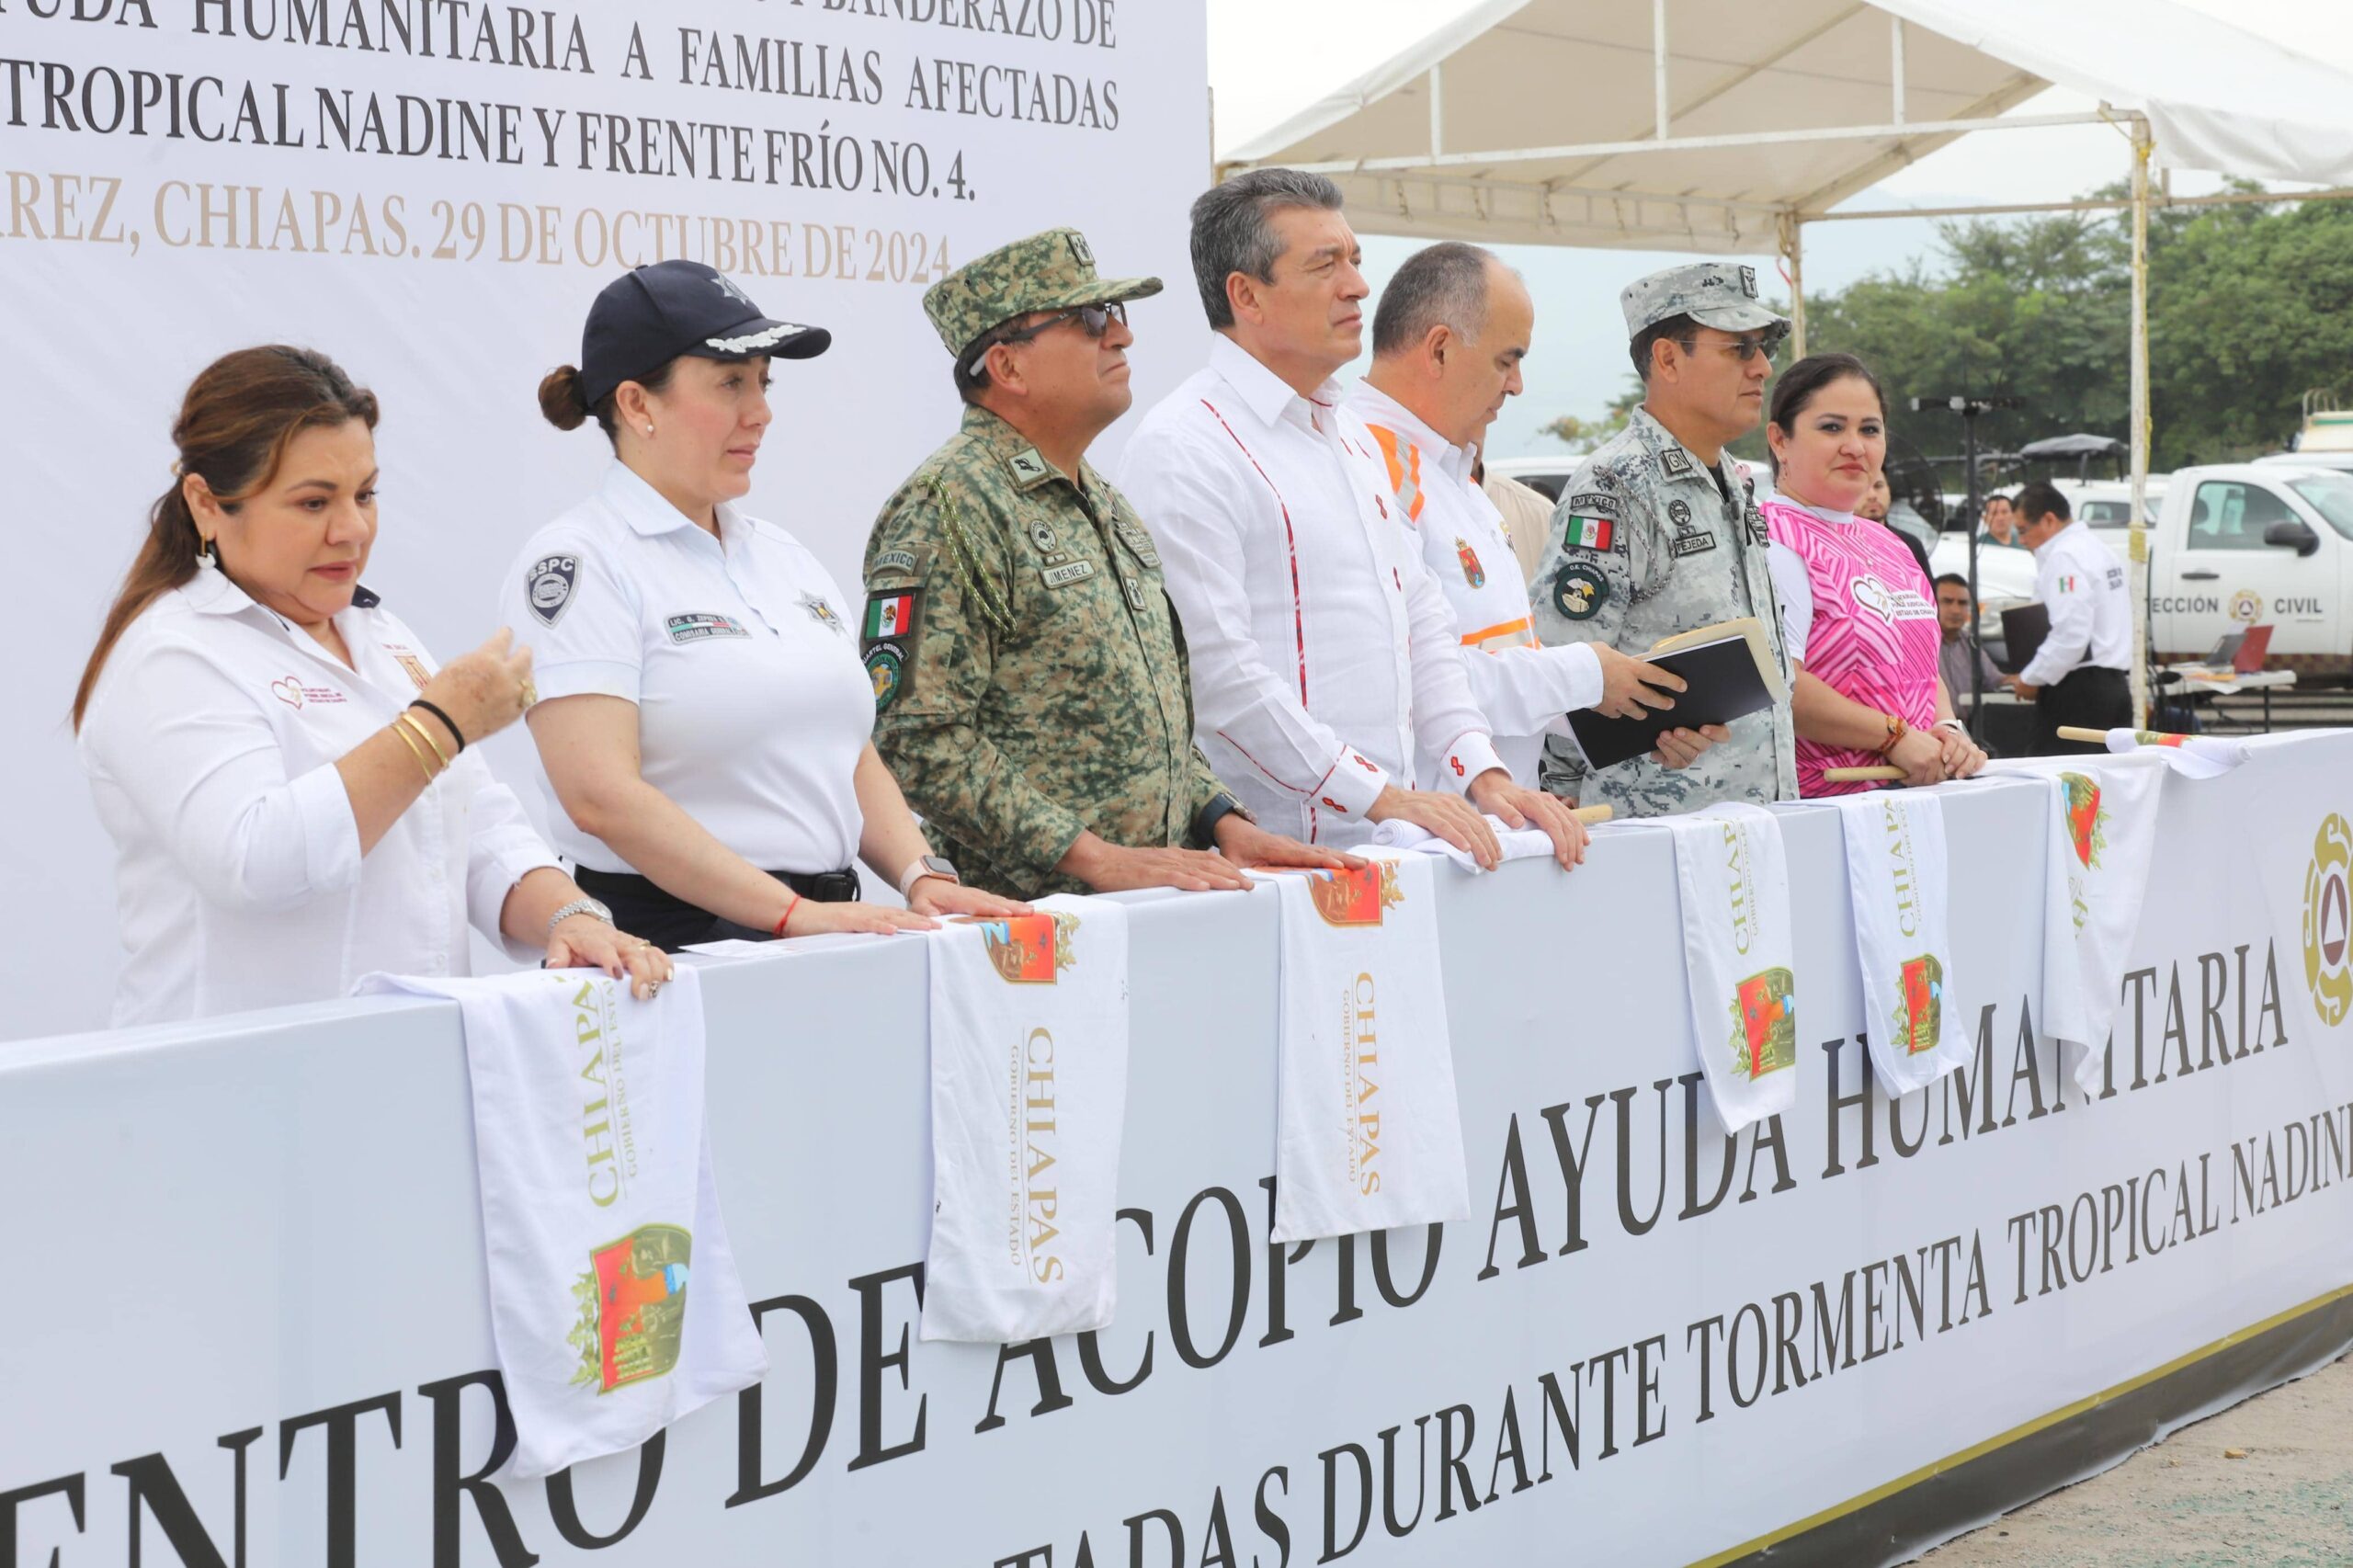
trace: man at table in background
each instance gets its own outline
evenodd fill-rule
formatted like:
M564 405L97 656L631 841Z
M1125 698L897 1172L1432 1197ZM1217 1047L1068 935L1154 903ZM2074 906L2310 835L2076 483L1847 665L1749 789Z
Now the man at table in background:
M1975 605L1966 578L1955 573L1937 576L1934 583L1941 633L1939 658L1940 676L1956 709L1973 704L1979 687L1973 683L1972 670L1982 680L1982 691L1992 692L2003 688L2008 682L1977 642L1974 629Z
M1790 679L1764 525L1749 481L1739 478L1723 446L1757 427L1773 349L1790 324L1757 302L1755 268L1710 261L1671 268L1640 278L1621 291L1620 301L1644 395L1623 431L1595 450L1572 475L1551 525L1548 555L1531 590L1536 631L1545 644L1598 641L1638 657L1669 636L1744 616L1759 620L1785 683ZM1722 726L1665 732L1655 753L1593 771L1572 738L1546 737L1541 780L1548 790L1637 817L1679 812L1722 801L1765 802L1797 799L1793 722L1788 701Z
M1085 236L1063 227L1022 239L968 263L926 292L923 307L950 354L964 409L960 431L921 465L884 506L866 547L863 657L877 697L874 744L967 882L1017 897L1163 886L1196 890L1246 887L1245 863L1339 868L1340 857L1259 830L1194 747L1184 642L1162 588L1154 544L1124 499L1083 457L1094 439L1130 406L1126 305L1161 291L1158 278L1100 278Z
M1586 832L1563 803L1513 780L1474 698L1449 608L1391 499L1378 449L1362 423L1341 406L1336 372L1359 352L1366 286L1337 187L1319 175L1266 168L1211 187L1192 206L1191 249L1197 286L1213 332L1209 362L1148 414L1126 448L1119 480L1157 540L1192 656L1197 735L1210 763L1267 828L1317 844L1361 844L1383 820L1404 819L1493 866L1502 850L1483 812L1513 826L1540 825L1564 868L1582 858Z
M1464 649L1472 693L1516 780L1533 785L1543 734L1567 734L1565 713L1589 708L1623 718L1670 706L1680 677L1597 642L1542 647L1533 634L1526 578L1510 546L1501 512L1471 476L1480 439L1507 398L1522 390L1520 369L1532 334L1533 302L1519 278L1480 246L1448 241L1416 252L1392 276L1375 312L1370 372L1347 392L1343 405L1364 420L1379 447L1399 517L1417 539L1423 560L1449 602ZM1438 760L1425 756L1416 771L1429 777Z
M2086 526L2072 520L2066 496L2046 482L2024 485L2018 496L2021 540L2037 557L2037 599L2048 611L2050 630L2033 657L2009 682L2019 699L2035 702L2033 755L2106 752L2103 744L2060 741L2056 731L2063 725L2099 730L2130 726L2133 721L2129 676L2132 649L2131 618L2125 570L2113 553Z

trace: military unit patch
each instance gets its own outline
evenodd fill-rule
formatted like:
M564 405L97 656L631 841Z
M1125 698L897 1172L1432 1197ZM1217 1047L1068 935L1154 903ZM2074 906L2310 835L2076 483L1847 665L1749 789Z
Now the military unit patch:
M1659 460L1662 473L1669 478L1687 477L1696 471L1689 458L1680 447L1667 447L1661 451Z
M1692 516L1691 509L1688 503L1678 498L1669 502L1667 511L1670 521L1679 529L1688 526Z
M1573 561L1563 563L1555 576L1553 593L1555 607L1565 619L1579 621L1591 619L1608 598L1608 580L1597 568L1586 562Z
M1602 492L1577 493L1568 496L1564 504L1571 511L1581 514L1597 513L1606 516L1615 516L1620 507L1617 495Z
M1757 274L1755 267L1744 265L1738 267L1740 287L1745 295L1752 299L1757 298Z
M1006 460L1008 469L1017 482L1026 486L1046 479L1051 472L1051 467L1034 448L1025 448L1008 456Z
M578 557L571 555L553 555L534 562L527 571L527 600L534 615L549 627L553 627L564 613L573 597L576 582Z
M868 650L863 662L870 681L878 713L886 710L903 686L904 657L902 648L896 642L879 642Z

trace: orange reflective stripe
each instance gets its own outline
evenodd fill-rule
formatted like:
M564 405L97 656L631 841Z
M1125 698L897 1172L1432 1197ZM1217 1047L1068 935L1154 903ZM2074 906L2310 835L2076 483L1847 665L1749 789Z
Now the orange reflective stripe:
M1411 520L1418 521L1425 501L1420 483L1420 451L1418 446L1402 442L1393 431L1375 426L1369 426L1382 454L1391 487Z
M1491 644L1506 647L1526 645L1532 642L1532 618L1522 618L1517 620L1498 624L1461 635L1462 645L1487 650Z

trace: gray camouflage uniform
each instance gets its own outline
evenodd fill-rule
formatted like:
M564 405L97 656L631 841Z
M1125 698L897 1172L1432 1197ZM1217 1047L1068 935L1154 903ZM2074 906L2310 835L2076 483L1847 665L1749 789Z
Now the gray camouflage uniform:
M1725 459L1721 474L1706 466L1643 408L1635 409L1625 430L1597 449L1574 472L1550 522L1545 557L1530 583L1534 630L1543 644L1601 641L1639 657L1665 638L1735 617L1754 616L1765 625L1786 683L1790 676L1768 562L1768 536L1750 487ZM1621 816L1650 816L1690 811L1721 801L1796 800L1793 719L1786 703L1733 722L1730 742L1712 747L1688 769L1668 769L1644 757L1591 771L1572 738L1548 735L1539 774L1543 788L1587 805L1608 804ZM1756 303L1753 268L1709 262L1653 275L1631 285L1620 295L1631 337L1673 314L1686 314L1726 332L1752 331L1782 322Z

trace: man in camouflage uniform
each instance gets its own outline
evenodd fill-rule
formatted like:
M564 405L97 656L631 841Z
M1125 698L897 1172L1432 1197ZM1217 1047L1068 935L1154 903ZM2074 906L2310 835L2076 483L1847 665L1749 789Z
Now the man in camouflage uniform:
M1164 593L1154 541L1122 496L1083 459L1087 445L1130 406L1124 302L1159 293L1159 278L1102 279L1078 231L1056 228L982 256L931 288L923 304L955 361L956 382L967 403L960 432L926 460L886 504L867 546L862 648L878 701L877 748L968 883L1019 896L1154 886L1242 888L1245 863L1345 867L1348 858L1265 833L1240 809L1196 750L1183 634Z
M1754 267L1702 262L1639 278L1621 292L1621 305L1646 395L1622 432L1593 451L1570 479L1550 525L1547 553L1530 587L1535 631L1544 644L1597 640L1639 658L1666 637L1733 618L1753 616L1764 625L1786 687L1790 674L1768 562L1768 534L1752 489L1722 448L1758 426L1771 353L1789 324L1758 304ZM1549 735L1540 772L1544 788L1588 805L1609 803L1621 817L1668 814L1726 801L1757 802L1796 799L1793 721L1787 701L1724 726L1670 733L1652 756L1591 771L1572 738Z

